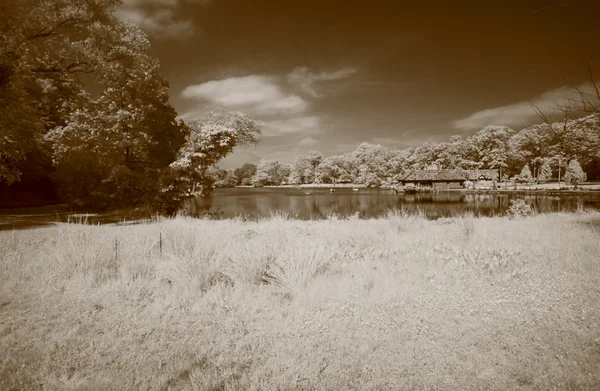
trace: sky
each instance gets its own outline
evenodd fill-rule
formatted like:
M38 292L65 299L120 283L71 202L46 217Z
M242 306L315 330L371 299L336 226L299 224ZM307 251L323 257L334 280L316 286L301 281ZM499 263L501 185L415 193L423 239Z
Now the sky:
M600 1L586 0L372 1L310 0L125 0L116 17L139 25L151 37L152 53L161 61L161 71L171 84L171 102L183 119L193 117L200 108L212 104L247 113L262 124L263 136L259 146L241 147L218 165L223 168L236 168L246 162L257 163L262 157L287 163L316 149L326 156L349 152L363 142L406 148L428 141L446 141L452 134L469 135L488 125L505 125L517 130L540 121L530 103L547 110L573 94L573 87L590 88L587 66L589 62L600 66L600 25L597 21Z

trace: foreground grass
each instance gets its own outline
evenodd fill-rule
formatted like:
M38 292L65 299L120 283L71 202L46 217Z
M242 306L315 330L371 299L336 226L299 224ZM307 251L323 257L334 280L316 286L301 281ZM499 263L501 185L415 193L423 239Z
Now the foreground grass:
M277 216L257 222L174 219L143 225L116 227L62 224L52 228L0 233L0 389L97 390L309 390L476 389L571 390L600 389L600 237L598 231L580 221L600 218L600 214L544 215L518 220L492 218L428 221L418 217L396 216L375 220L292 221Z

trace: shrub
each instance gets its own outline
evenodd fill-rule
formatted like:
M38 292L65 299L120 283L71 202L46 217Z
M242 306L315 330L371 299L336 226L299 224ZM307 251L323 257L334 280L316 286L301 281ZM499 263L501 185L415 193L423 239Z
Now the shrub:
M507 211L507 216L512 219L520 218L532 215L533 211L532 207L522 199L518 199L516 200L511 200L510 205Z

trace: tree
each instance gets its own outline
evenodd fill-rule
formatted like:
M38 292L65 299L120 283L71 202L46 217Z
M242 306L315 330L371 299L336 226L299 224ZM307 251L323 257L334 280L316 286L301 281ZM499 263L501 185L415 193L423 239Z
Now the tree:
M509 148L508 144L509 140L514 133L512 129L505 126L493 126L491 125L484 128L471 137L467 138L467 151L468 157L472 162L477 162L478 168L489 169L506 169L508 166L509 152Z
M354 164L348 156L331 156L323 159L319 166L317 171L318 175L318 180L322 183L352 182L353 178L351 174Z
M575 189L577 189L578 184L584 183L586 179L586 175L582 168L580 164L576 159L572 159L567 166L564 178L567 184L573 184Z
M4 19L0 30L0 128L0 133L5 137L0 137L0 181L11 183L21 178L19 163L40 152L49 151L43 144L43 135L55 126L64 124L65 117L83 102L89 100L79 76L85 74L89 80L102 83L112 79L138 53L135 48L139 29L116 22L112 15L116 6L120 4L120 0L24 0L8 4L4 2L0 9ZM143 46L145 42L142 38L139 42Z
M317 151L310 151L309 154L307 158L312 172L310 174L311 178L309 183L313 182L317 181L316 180L319 176L317 171L318 169L319 164L323 161L323 156L321 152Z
M0 133L5 137L0 137L0 181L11 183L35 172L54 176L63 200L78 206L113 207L136 205L149 202L158 195L164 175L170 176L169 164L174 161L190 130L184 123L176 120L176 112L169 103L168 84L158 73L159 63L148 55L150 44L145 34L134 25L117 21L112 14L121 0L23 0L1 9L4 18L0 31Z
M546 182L550 180L552 177L552 171L550 163L550 159L544 159L539 169L538 170L537 180L542 182Z
M243 183L244 179L252 180L250 179L255 175L257 166L254 164L248 163L244 163L240 168L236 169L235 168L234 174L238 179L238 185Z
M177 207L187 198L195 196L211 196L213 181L208 172L209 168L231 153L235 147L245 145L257 143L260 139L261 131L260 125L246 114L239 112L227 112L221 109L212 110L200 111L197 117L188 123L190 130L185 143L179 152L177 160L170 164L170 171L163 184L163 202L168 202L171 210Z
M530 168L528 164L526 164L522 169L519 175L519 179L523 181L531 182L532 180L532 174Z
M297 157L294 161L291 166L289 178L289 182L293 184L300 184L313 183L315 180L314 172L315 174L315 168L313 165L314 161L315 160L311 161L310 157Z
M280 185L290 173L290 169L276 160L272 160L262 159L259 163L257 167L256 173L252 181L253 184L258 187L274 185Z
M238 179L232 170L215 169L214 173L217 174L213 176L214 186L219 188L226 187L234 187L238 184Z

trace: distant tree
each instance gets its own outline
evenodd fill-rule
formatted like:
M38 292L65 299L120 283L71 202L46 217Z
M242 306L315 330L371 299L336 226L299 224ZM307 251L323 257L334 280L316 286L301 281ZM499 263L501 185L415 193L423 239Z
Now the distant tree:
M222 180L222 187L236 187L239 181L237 177L234 173L233 170L227 170L225 177Z
M509 140L514 133L512 129L505 126L487 126L467 139L467 149L466 154L468 159L477 163L478 168L489 169L498 169L503 170L508 167L509 153Z
M536 124L523 129L509 138L508 143L508 153L509 169L513 172L519 172L519 167L534 161L537 158L542 158L548 155L550 151L549 147L551 143L550 136L545 125L541 124Z
M353 162L346 156L331 156L323 159L319 166L317 171L318 175L318 181L322 183L351 182L353 179L351 173L353 169Z
M580 164L576 159L572 159L567 166L564 178L567 184L573 184L575 189L577 189L577 186L586 181L587 177Z
M360 168L360 173L357 182L365 185L368 187L378 187L381 183L381 179L373 172L371 170L367 165L362 165Z
M220 169L215 167L207 170L208 175L211 176L215 187L219 188L226 187L234 187L238 184L238 179L234 174L233 170L228 170Z
M532 180L532 174L530 168L528 164L526 164L522 169L519 175L519 179L523 181L531 182Z
M314 177L315 169L313 163L310 158L304 157L297 157L291 165L289 179L289 183L294 184L300 184L313 183L315 180L315 175Z
M310 173L311 178L309 179L310 183L315 182L318 178L319 177L318 172L318 167L323 160L324 158L321 152L317 151L310 151L309 154L307 158L312 172Z
M274 185L280 185L287 176L289 176L289 168L282 165L279 161L275 160L262 159L257 166L256 172L254 177L251 182L258 187Z
M242 184L242 181L247 178L247 179L251 180L251 178L255 175L257 166L254 164L249 163L245 163L239 168L235 169L234 174L238 179L238 184Z
M539 169L538 170L537 180L542 182L546 182L550 180L552 177L552 170L550 162L550 159L544 159Z

